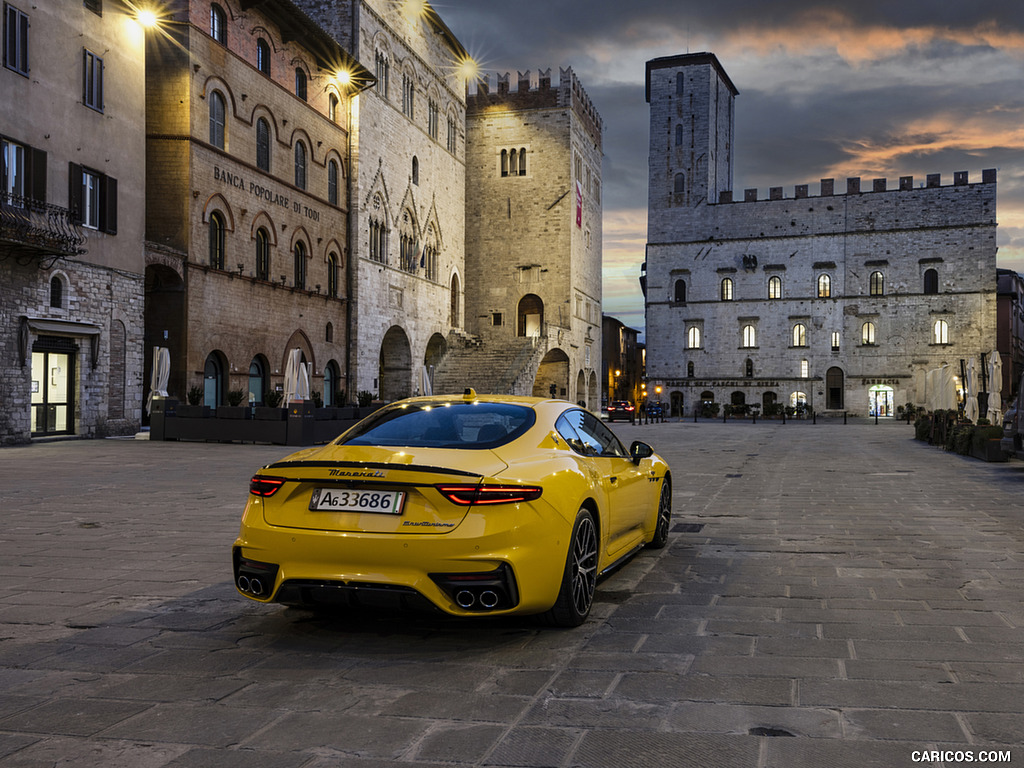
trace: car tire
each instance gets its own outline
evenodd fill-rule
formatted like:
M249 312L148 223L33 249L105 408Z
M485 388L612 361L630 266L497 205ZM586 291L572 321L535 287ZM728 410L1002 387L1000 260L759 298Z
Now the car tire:
M596 582L598 553L597 531L592 513L587 508L581 508L577 515L571 537L559 591L555 604L542 617L549 625L561 627L577 627L585 622L591 610Z
M655 530L652 539L647 546L652 549L660 549L665 547L668 541L668 536L671 523L671 487L670 480L666 477L662 483L658 504L655 513Z

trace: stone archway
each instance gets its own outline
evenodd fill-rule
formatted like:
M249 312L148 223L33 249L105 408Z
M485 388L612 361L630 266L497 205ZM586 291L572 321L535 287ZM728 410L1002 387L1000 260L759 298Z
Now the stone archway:
M576 379L575 399L578 405L585 407L587 405L585 397L586 385L585 375L582 369L578 371Z
M425 395L433 393L434 372L447 353L447 340L439 333L434 333L428 342L424 356L423 365L423 370L416 379L420 393Z
M554 397L563 399L569 396L569 358L563 350L556 348L548 351L540 363L534 382L532 394L537 397L552 397L552 387L554 387Z
M544 304L540 297L534 294L527 294L520 301L517 308L517 336L523 337L539 336L543 334L544 322Z
M598 383L597 373L591 370L588 385L588 396L587 400L588 404L588 408L596 412L600 409L600 405Z
M379 383L378 398L386 402L391 402L410 396L412 392L412 360L410 343L406 333L400 326L392 326L387 332L382 340L379 357Z
M144 343L145 347L143 381L147 390L152 377L152 350L154 346L166 347L169 352L171 365L167 390L169 395L185 403L188 386L188 371L185 324L185 287L181 275L173 267L159 263L150 263L145 269ZM144 413L144 423L148 423L148 414Z

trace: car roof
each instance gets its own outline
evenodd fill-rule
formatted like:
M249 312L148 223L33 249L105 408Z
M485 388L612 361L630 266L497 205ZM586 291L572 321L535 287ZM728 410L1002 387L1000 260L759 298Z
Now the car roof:
M558 399L499 394L478 394L474 392L470 394L444 394L413 397L404 399L387 404L391 406L399 405L404 403L422 405L433 404L476 403L498 403L515 404L533 408L543 403L555 403L572 406L573 404L567 401Z

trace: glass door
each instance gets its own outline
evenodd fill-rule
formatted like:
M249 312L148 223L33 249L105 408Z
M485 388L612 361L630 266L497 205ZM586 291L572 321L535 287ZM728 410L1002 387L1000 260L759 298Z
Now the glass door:
M32 382L31 386L32 422L32 435L37 436L63 434L74 434L72 383L74 379L74 354L45 351L40 352L32 351Z

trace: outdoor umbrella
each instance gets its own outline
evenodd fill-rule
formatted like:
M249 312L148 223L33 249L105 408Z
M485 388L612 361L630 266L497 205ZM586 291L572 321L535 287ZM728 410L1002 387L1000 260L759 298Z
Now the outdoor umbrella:
M284 403L289 403L296 399L299 377L299 369L301 365L301 350L297 348L289 351L286 363L284 382Z
M999 353L994 350L990 356L988 365L989 383L989 393L987 417L992 424L1002 427L1002 406L1001 399L1002 365Z
M298 365L298 379L295 394L295 400L303 401L311 399L310 394L310 381L312 364L302 364L301 361Z
M423 395L428 396L432 395L432 383L429 376L429 372L427 367L423 366L421 375L422 379L422 389L421 391Z
M966 379L964 383L964 399L965 403L964 414L967 420L972 422L976 422L979 414L979 409L977 397L977 375L976 371L977 365L976 359L973 357L968 360L966 374Z
M947 364L941 368L938 408L949 410L957 410L957 403L956 390L953 370L951 366Z
M169 396L167 390L170 368L170 360L169 349L157 346L153 350L153 363L152 367L150 391L146 406L147 414L151 414L152 402L155 395L165 397Z

